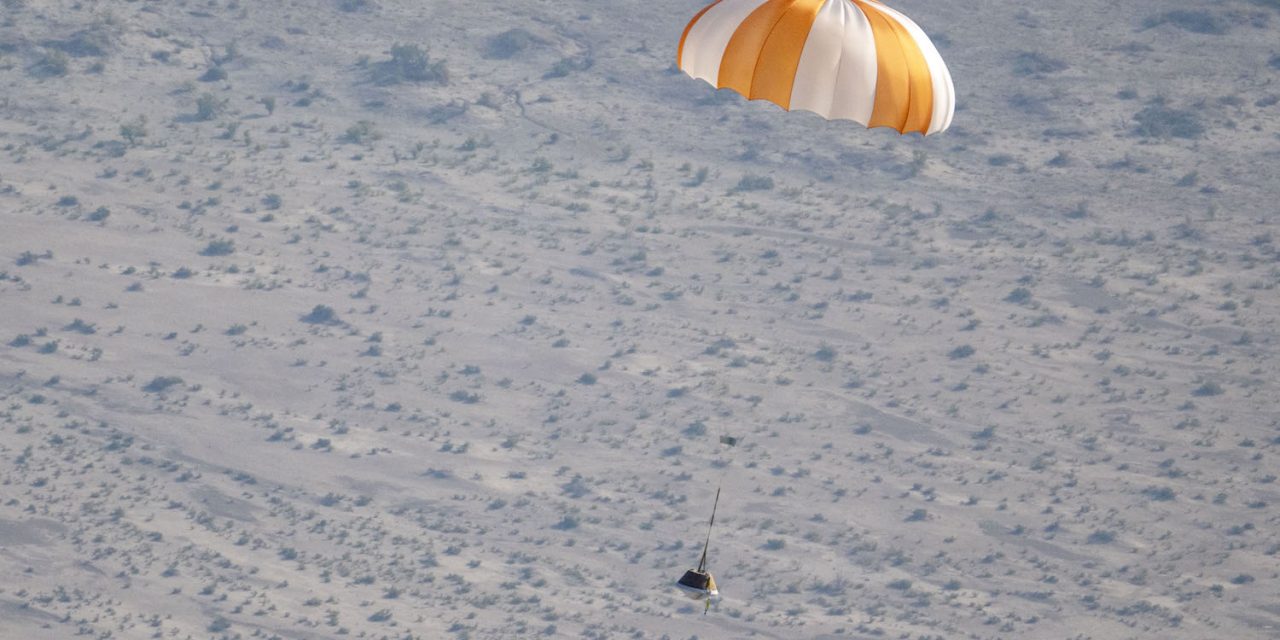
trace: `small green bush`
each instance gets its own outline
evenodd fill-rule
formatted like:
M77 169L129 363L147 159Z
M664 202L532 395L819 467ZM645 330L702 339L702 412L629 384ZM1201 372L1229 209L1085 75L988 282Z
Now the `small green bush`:
M121 125L119 130L120 136L126 140L131 146L136 145L138 141L147 136L145 117L140 117L132 122Z
M380 138L380 134L377 133L372 122L366 120L362 120L348 127L341 139L342 142L355 144L362 144L376 140Z
M229 239L216 239L211 241L200 251L200 255L208 257L214 257L230 255L235 252L234 241Z
M144 391L150 393L158 393L163 392L173 386L182 384L184 382L182 378L177 376L157 376L151 380L148 384L143 387Z
M1032 296L1032 292L1025 287L1017 287L1008 294L1004 299L1004 301L1016 304L1022 304L1031 300Z
M309 324L334 325L341 323L334 309L325 305L317 305L309 312L301 317L302 321Z
M379 85L393 85L408 82L432 82L442 84L448 84L448 73L444 60L431 60L428 51L416 45L396 44L391 47L389 59L378 63L372 66L372 80Z
M225 108L225 101L219 99L211 93L202 93L197 99L196 104L196 119L200 121L207 121L212 120L221 115Z

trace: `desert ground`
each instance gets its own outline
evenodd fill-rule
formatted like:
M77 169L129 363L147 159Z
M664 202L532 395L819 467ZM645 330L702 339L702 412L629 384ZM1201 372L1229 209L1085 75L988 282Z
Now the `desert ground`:
M703 0L515 0L501 4L430 0L0 0L0 638L432 639L447 638L1263 639L1280 637L1280 169L1280 5L1274 0L1210 2L892 2L933 36L954 78L960 101L952 130L926 138L790 112L691 80L673 66L676 41ZM709 558L723 597L707 612L671 587L698 560L716 487L723 487Z

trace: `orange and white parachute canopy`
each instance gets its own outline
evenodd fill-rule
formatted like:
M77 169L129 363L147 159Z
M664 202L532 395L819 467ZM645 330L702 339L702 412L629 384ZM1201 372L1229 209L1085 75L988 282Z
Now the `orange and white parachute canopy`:
M722 88L729 88L750 99L765 99L787 109L806 109L829 119L847 119L872 127L888 126L902 133L917 132L927 135L945 130L951 123L955 105L954 87L945 63L925 33L911 19L875 0L718 0L698 13L687 26L679 44L676 64L688 74Z

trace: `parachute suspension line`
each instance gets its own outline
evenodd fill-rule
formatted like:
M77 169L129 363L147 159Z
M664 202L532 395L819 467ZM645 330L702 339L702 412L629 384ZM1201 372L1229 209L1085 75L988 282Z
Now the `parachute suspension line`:
M709 546L710 539L716 513L721 490L721 486L718 485L716 497L713 506L713 511L710 518L706 540L699 564L697 569L699 573L705 572Z
M728 473L728 463L726 463L724 471L721 472L720 477L717 483L717 490L708 527L708 532L697 570L701 573L705 573L708 554L710 538L714 525L715 516L718 508L718 503L722 488L724 479ZM728 435L722 426L720 430L719 441L720 445L726 445L731 448L736 446L738 442L738 438Z

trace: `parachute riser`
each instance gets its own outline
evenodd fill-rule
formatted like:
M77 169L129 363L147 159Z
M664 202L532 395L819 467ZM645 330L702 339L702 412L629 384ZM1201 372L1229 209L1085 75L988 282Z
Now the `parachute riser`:
M715 500L713 504L713 511L710 518L706 539L699 563L697 571L701 573L705 572L709 547L710 538L714 524L715 515L718 508L718 501L720 496L721 488L722 487L718 486Z

